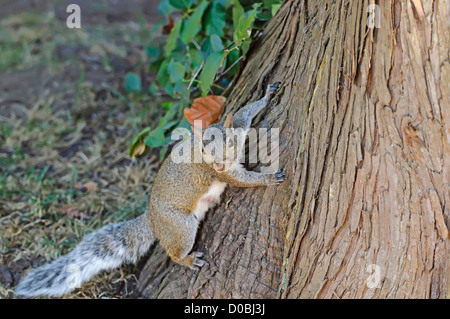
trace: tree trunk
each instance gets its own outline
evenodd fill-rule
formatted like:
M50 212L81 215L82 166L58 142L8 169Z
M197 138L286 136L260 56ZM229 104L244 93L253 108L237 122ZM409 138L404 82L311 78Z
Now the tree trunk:
M199 273L171 263L160 246L156 246L140 276L140 288L146 297L161 298L444 298L449 296L450 161L450 4L449 0L359 1L292 0L285 2L251 52L248 61L227 104L227 113L261 97L267 84L278 80L283 82L282 89L257 126L280 128L280 161L288 173L288 180L279 187L245 189L227 188L222 205L210 213L200 229L195 248L205 252L207 263Z

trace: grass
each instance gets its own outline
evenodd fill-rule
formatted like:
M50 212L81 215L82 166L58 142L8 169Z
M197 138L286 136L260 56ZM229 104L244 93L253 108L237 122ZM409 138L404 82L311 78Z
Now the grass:
M141 129L159 119L159 102L145 94L123 94L122 80L127 71L140 71L147 62L140 44L149 41L149 25L142 17L130 28L129 23L121 22L110 25L85 25L82 29L68 31L63 22L56 20L52 8L46 11L26 12L10 15L0 21L0 141L0 298L12 298L14 287L27 271L70 251L88 233L106 224L130 219L144 212L153 179L159 165L158 151L134 162L128 156L128 149L133 138ZM117 270L103 273L64 298L137 298L136 278L140 266L126 265ZM113 94L111 88L122 94Z

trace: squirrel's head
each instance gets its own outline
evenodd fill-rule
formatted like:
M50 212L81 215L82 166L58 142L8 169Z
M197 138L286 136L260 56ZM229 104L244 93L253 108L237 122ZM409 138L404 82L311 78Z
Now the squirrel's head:
M233 118L232 114L229 114L224 122L211 125L203 131L195 127L192 127L193 133L200 138L202 147L203 158L205 162L211 165L218 172L224 172L228 170L233 163L235 163L238 155L239 147L242 137L236 134L239 130L235 130L233 127Z

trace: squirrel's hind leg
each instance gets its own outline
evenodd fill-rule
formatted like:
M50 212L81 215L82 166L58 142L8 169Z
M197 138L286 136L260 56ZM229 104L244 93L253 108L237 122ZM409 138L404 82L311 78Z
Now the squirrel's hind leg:
M174 261L180 264L185 265L195 270L199 270L206 262L202 259L201 258L204 254L201 252L195 251L188 255L183 258L180 258L176 256L173 256L169 254Z
M205 261L200 258L204 256L202 252L194 252L190 253L194 245L198 226L198 221L192 213L172 207L169 213L167 210L164 214L166 218L171 219L170 222L164 223L166 225L160 228L157 235L159 237L160 243L166 250L173 261L189 267L193 269L197 270L205 264Z

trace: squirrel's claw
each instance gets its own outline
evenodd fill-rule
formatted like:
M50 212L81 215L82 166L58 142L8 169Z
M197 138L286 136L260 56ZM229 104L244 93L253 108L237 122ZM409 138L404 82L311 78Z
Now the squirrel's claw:
M281 82L277 81L273 83L268 85L268 86L266 90L266 95L269 96L273 95L278 89L280 84L280 83Z
M202 259L201 259L204 255L204 253L202 252L197 251L195 252L194 252L190 255L193 257L193 261L191 267L189 268L196 270L198 270L206 264L206 261Z
M274 185L278 185L282 183L282 182L286 180L286 174L283 168L282 168L276 172L273 176L273 183Z

